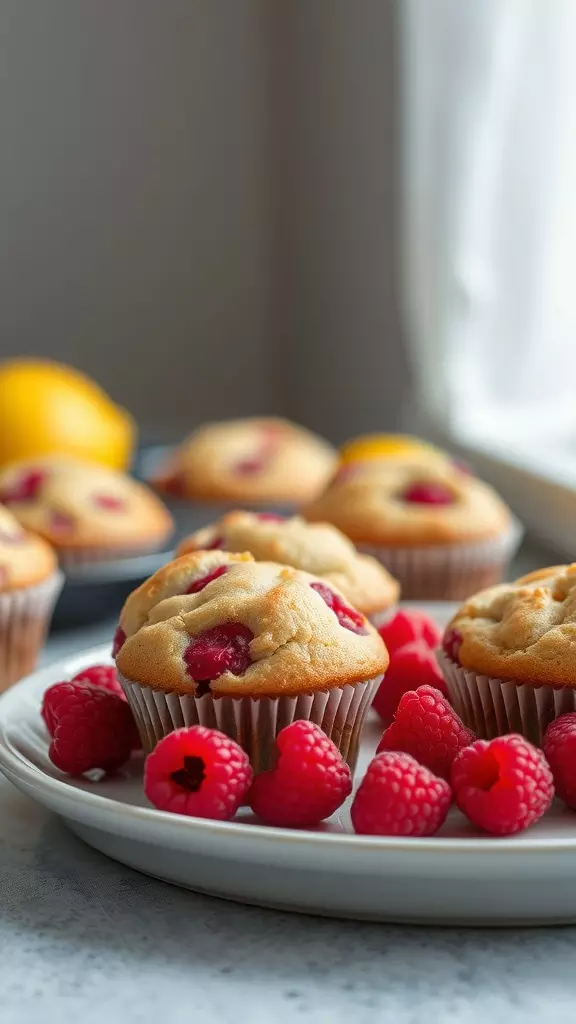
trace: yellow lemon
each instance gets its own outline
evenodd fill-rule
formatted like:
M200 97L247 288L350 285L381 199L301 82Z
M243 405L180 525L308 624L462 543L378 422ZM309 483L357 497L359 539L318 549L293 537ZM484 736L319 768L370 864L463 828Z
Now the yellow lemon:
M417 457L426 454L436 457L444 457L437 448L417 438L406 435L396 434L373 434L359 437L345 444L340 451L340 459L342 464L373 460Z
M135 436L135 425L129 414L118 406L89 378L73 368L53 362L29 359L0 362L0 465L16 460L50 454L64 453L100 463L119 470L126 469L131 460Z

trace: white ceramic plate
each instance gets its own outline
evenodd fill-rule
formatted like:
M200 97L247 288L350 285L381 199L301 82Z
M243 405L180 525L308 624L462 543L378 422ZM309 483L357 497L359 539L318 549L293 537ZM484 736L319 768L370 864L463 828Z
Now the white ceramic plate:
M246 811L238 822L223 823L187 818L154 810L148 806L141 787L142 758L135 757L120 778L96 782L72 780L61 774L47 759L48 737L38 712L44 688L89 664L109 660L108 648L98 647L42 669L7 692L0 701L0 768L19 789L63 817L72 830L92 846L131 867L188 888L244 902L328 915L411 922L482 924L554 923L576 921L576 817L557 806L533 828L514 838L500 840L476 834L455 811L438 836L428 839L406 839L353 836L346 808L318 831L293 831L259 826ZM359 774L374 750L380 732L375 718L366 726Z

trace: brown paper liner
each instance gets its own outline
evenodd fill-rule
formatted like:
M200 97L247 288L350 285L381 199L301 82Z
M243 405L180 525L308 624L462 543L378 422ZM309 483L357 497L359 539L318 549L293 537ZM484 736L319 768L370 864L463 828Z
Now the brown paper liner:
M137 723L145 752L149 753L162 738L175 729L199 724L220 730L240 744L249 756L254 772L266 770L274 764L275 737L284 727L297 720L304 719L319 725L335 744L353 771L356 764L361 728L382 677L320 692L292 697L214 697L210 694L197 698L190 694L166 693L126 679L120 675L120 680Z
M40 651L43 645L53 610L62 587L63 577L60 572L56 572L40 584L0 594L0 692L4 691L21 678L33 671Z
M376 557L401 584L401 595L404 600L463 600L477 591L500 582L511 558L518 548L523 532L519 523L515 520L510 530L498 537L464 544L429 547L385 547L357 545L359 551Z
M456 711L465 724L474 731L479 738L489 739L511 732L520 733L537 746L541 745L544 734L551 721L563 714L576 710L576 688L513 682L483 675L462 667L440 650L436 655L448 687L450 698Z

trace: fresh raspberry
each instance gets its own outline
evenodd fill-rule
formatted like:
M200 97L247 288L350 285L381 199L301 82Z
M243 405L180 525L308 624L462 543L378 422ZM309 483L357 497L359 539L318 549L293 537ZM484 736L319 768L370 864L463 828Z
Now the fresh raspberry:
M125 632L119 625L115 632L113 640L112 653L112 657L116 658L127 638Z
M386 623L378 630L391 656L398 648L415 641L423 643L431 649L438 647L442 636L441 631L434 621L423 612L399 610L392 619Z
M351 809L353 827L357 833L375 835L429 836L434 834L444 822L451 804L452 792L449 784L436 776L407 753L391 751L379 754L372 760L356 794Z
M325 584L318 582L310 583L311 588L316 591L336 616L341 626L357 634L362 635L367 633L364 616L355 609L348 605L334 592Z
M414 483L401 495L401 499L408 503L442 505L454 504L454 496L452 492L442 484L431 482Z
M105 494L97 494L93 496L93 503L98 507L110 511L123 511L126 507L126 502L117 496Z
M335 745L316 724L304 720L298 720L282 729L275 740L280 754L276 768L258 775L253 782L249 795L249 803L255 814L265 823L282 827L311 827L333 814L351 792L352 780L350 769Z
M440 691L426 685L402 695L392 723L384 732L377 751L403 751L411 755L420 763L442 778L449 779L452 764L459 751L476 740L475 734L465 726Z
M552 774L542 753L519 734L508 734L489 741L479 740L459 752L452 765L451 780L458 807L475 825L493 834L504 835L516 833L537 821L549 807L554 795L554 788Z
M227 820L233 817L248 792L252 778L252 769L247 755L237 743L219 731L198 725L188 728L182 728L170 733L161 740L146 760L144 772L144 790L151 803L158 809L180 814L220 820Z
M46 478L46 471L39 469L31 469L17 478L14 482L3 489L0 495L0 500L6 504L34 500L37 496Z
M252 631L245 625L235 622L227 622L211 628L196 636L189 643L184 653L184 659L188 674L197 682L210 681L219 678L226 670L235 675L242 675L251 663L250 644L254 637Z
M554 780L556 794L569 808L576 809L576 712L571 712L560 716L549 725L545 733L543 741L543 751L551 769Z
M114 694L84 682L62 682L50 687L44 698L44 719L53 728L53 738L49 750L49 758L59 769L71 775L77 776L94 769L99 769L111 773L116 771L128 760L132 746L134 725L132 715L127 703Z
M207 585L227 572L229 566L223 565L218 567L211 572L197 579L191 583L186 591L186 594L192 594L201 592Z
M423 686L430 686L440 691L444 696L448 697L447 687L432 651L421 642L413 642L398 649L392 655L383 680L376 694L373 706L386 725L390 723L398 706L401 697L405 693Z
M118 678L116 666L100 664L87 667L81 670L72 678L72 682L83 681L95 686L98 686L120 697L124 700L126 699L124 692Z
M281 515L277 513L267 512L257 513L257 519L261 521L278 522L285 522L285 516Z
M220 550L224 548L224 538L220 536L216 536L212 542L204 546L203 550Z
M462 636L459 630L453 627L449 627L446 631L443 638L442 643L443 650L448 657L457 664L459 664L459 654L462 641Z

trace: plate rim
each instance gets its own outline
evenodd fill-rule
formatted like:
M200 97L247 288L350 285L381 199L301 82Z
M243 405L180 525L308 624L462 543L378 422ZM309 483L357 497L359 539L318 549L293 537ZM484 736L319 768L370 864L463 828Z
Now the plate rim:
M16 786L19 779L31 789L43 791L72 806L81 803L112 818L131 819L135 825L164 826L185 835L193 832L202 836L223 837L241 843L258 841L274 845L316 846L327 852L331 848L370 852L414 854L436 853L461 856L465 852L482 853L487 856L506 854L531 854L576 852L576 823L573 837L544 837L536 835L532 838L481 836L459 837L436 837L368 836L346 833L293 829L233 821L218 821L183 815L122 802L114 798L71 786L64 778L60 779L46 773L15 750L6 732L8 707L41 684L50 685L91 659L111 663L109 645L100 644L68 655L38 669L11 687L0 696L0 771Z

